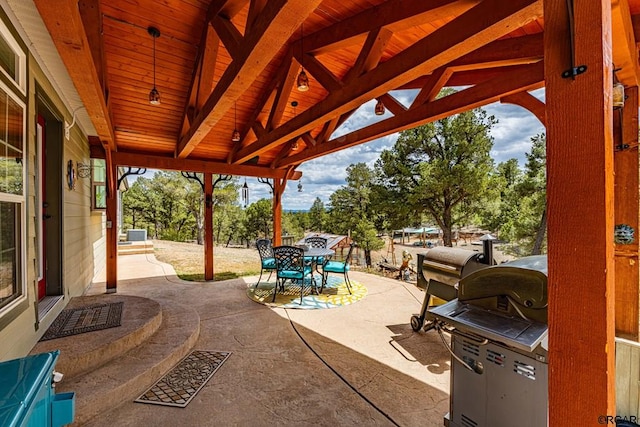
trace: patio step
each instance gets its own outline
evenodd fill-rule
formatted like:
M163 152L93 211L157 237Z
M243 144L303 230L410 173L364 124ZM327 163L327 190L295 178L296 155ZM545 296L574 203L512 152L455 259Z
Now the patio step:
M120 242L118 245L118 255L146 254L150 254L154 253L153 241L149 240L144 241L132 241Z
M141 344L96 369L72 378L65 378L57 387L57 392L72 391L76 393L76 416L74 425L82 425L99 414L109 411L123 403L135 399L163 375L167 372L189 352L199 337L200 321L198 313L192 308L174 303L158 300L161 306L162 320L159 329Z
M52 351L59 349L61 354L56 365L56 370L64 374L66 379L70 379L82 374L96 369L108 362L139 346L157 331L162 322L162 310L159 302L146 298L113 294L77 297L72 299L68 304L67 309L105 303L124 302L123 308L121 326L88 333L50 340L37 343L31 352L33 354Z

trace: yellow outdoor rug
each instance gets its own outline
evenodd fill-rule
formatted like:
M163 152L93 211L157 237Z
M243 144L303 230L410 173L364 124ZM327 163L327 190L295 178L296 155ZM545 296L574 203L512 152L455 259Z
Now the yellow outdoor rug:
M367 288L358 282L351 280L352 294L349 294L347 287L342 276L329 276L327 283L324 288L322 294L317 295L312 292L312 288L309 284L309 279L305 279L304 290L304 295L300 304L300 286L292 283L288 281L284 292L277 292L276 301L272 303L275 281L265 282L261 282L257 288L254 288L255 283L250 284L247 290L247 296L254 301L269 306L276 307L302 309L317 309L334 308L354 303L364 298L367 294ZM316 274L315 278L318 291L321 285L321 276Z

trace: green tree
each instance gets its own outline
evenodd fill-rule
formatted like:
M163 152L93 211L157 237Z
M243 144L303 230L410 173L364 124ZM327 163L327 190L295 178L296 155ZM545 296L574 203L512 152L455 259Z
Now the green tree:
M314 231L321 232L325 230L325 226L326 218L327 214L325 209L324 204L318 196L313 203L308 214L309 222L309 229Z
M246 238L249 240L254 240L259 237L272 238L273 221L272 220L272 205L271 200L265 199L261 199L249 205L246 210L245 224L246 234Z
M366 266L371 267L372 263L371 256L371 252L384 248L384 240L378 237L375 226L372 221L363 218L358 221L352 233L352 238L357 245L364 250Z
M462 224L481 207L487 193L489 173L494 165L489 153L493 145L489 130L496 122L495 118L478 109L466 112L430 123L401 133L393 148L383 151L376 165L378 183L386 189L387 203L392 206L407 205L402 209L389 209L390 212L410 213L416 218L420 218L422 214L426 214L436 222L443 232L444 245L451 246L452 230L454 226Z
M374 175L373 171L364 163L351 164L347 169L346 185L335 191L330 197L331 206L329 217L330 231L339 234L351 234L355 243L365 251L366 266L371 267L371 251L377 250L383 247L384 241L377 236L378 232L374 220L377 216L375 207L372 203L372 190Z
M516 196L519 202L517 211L518 215L514 217L514 223L512 237L521 242L526 252L532 254L541 254L545 249L545 238L547 222L546 209L546 134L539 134L531 138L532 145L530 153L526 153L527 161L525 165L525 173L522 182L515 187Z

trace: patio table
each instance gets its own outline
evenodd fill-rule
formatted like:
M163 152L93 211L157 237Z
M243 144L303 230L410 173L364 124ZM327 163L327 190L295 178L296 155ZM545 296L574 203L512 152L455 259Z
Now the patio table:
M312 263L315 267L316 272L321 273L318 269L318 260L322 258L326 259L332 257L335 253L334 249L324 248L320 248L304 247L304 257L307 259L311 258Z

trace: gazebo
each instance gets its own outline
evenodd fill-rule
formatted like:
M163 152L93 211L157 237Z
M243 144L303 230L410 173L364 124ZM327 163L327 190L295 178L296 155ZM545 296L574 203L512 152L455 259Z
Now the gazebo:
M296 168L306 161L495 101L517 104L529 110L547 127L549 303L549 425L596 425L599 415L615 415L615 335L639 340L638 179L638 41L640 37L640 0L591 1L555 0L356 0L349 2L337 0L80 0L4 0L30 39L35 57L49 69L67 73L77 94L74 115L88 134L92 157L105 159L107 167L107 293L117 290L117 169L125 166L203 172L205 200L211 200L214 174L255 176L274 180L274 244L281 240L281 197L288 181L301 178ZM375 99L376 110L391 113L377 122L335 138L332 133L362 105ZM213 277L212 206L206 203L205 277ZM632 242L614 243L615 226L629 225L637 236ZM402 105L392 91L415 88L417 96L411 105ZM442 87L463 87L458 92L438 99ZM544 103L530 94L530 90L546 88ZM584 229L592 230L588 244L584 244Z

